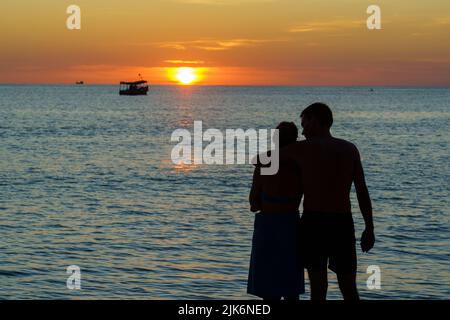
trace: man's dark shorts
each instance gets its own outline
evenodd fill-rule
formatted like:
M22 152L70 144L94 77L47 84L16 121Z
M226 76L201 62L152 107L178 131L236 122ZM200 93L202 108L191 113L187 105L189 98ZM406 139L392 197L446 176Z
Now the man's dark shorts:
M356 273L357 265L355 241L355 233L353 221L351 213L333 213L311 212L303 212L301 219L301 254L305 268L311 271L322 271L327 269L327 263L329 269L339 274L352 273Z

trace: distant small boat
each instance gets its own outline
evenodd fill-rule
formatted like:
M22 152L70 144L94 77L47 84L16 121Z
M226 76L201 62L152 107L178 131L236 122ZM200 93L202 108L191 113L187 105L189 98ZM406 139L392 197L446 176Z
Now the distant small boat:
M120 82L120 89L119 94L122 95L146 95L149 89L148 85L146 80L139 80L141 81L129 82Z
M79 85L83 85L84 83L84 81L77 81L76 84Z

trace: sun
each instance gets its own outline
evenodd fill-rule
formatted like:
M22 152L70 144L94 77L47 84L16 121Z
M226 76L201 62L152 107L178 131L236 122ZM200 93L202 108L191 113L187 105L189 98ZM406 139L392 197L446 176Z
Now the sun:
M177 68L176 74L176 78L179 82L180 83L184 85L189 85L193 83L197 78L197 76L194 68L186 67L179 67L181 68Z
M202 81L205 77L205 73L209 72L207 67L197 67L181 66L179 67L174 67L166 68L165 70L167 74L168 79L172 82L181 85L187 86L196 84Z

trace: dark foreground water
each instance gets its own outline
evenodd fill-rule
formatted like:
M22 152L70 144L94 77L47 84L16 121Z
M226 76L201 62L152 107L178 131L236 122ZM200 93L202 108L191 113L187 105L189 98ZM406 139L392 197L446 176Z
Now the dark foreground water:
M4 86L0 90L0 298L47 298L228 299L253 298L245 293L253 223L247 201L252 172L250 165L178 166L171 163L171 132L179 127L192 130L193 120L202 120L204 128L271 128L283 119L299 122L299 114L303 107L317 100L329 103L335 112L334 135L353 141L360 149L373 202L377 239L376 246L370 254L362 254L359 248L358 286L362 297L368 299L450 299L449 149L450 89L431 89L377 88L373 93L364 88L217 87L153 87L147 97L120 97L115 86ZM66 286L66 268L69 264L81 267L81 291L69 291ZM370 264L381 267L381 290L368 290L366 270ZM353 211L358 237L364 226L353 194ZM330 273L329 298L340 299L334 275Z

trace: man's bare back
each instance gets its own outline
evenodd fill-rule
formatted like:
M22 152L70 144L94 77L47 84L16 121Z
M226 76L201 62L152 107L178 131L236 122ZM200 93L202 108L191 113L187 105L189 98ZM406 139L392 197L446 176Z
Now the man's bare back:
M359 154L357 148L350 142L329 136L313 138L299 142L282 150L282 154L289 154L295 161L301 169L301 173L302 189L304 193L304 200L303 205L304 211L317 212L347 213L351 212L350 197L350 193L352 182L360 179L361 165Z

